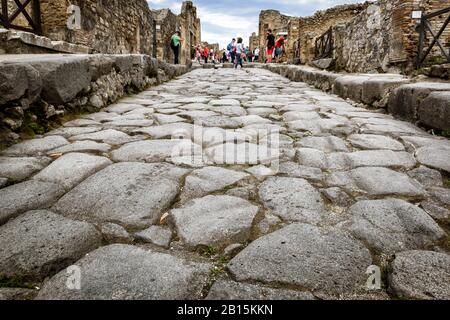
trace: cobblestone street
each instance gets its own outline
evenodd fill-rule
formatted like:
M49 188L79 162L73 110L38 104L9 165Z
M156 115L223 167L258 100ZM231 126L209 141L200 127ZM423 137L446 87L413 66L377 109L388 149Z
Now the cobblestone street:
M225 69L197 69L166 83L125 98L97 113L84 115L43 136L14 145L0 153L0 274L21 284L32 284L40 289L0 288L0 295L49 299L333 299L337 298L412 299L450 299L450 243L448 238L450 215L450 141L429 134L410 123L397 120L379 110L368 110L300 82L294 82L261 68ZM380 290L368 290L371 265L380 269Z

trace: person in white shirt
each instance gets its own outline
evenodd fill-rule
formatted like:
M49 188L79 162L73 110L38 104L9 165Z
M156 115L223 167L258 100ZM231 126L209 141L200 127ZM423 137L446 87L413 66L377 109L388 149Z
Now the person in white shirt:
M235 65L235 69L237 69L238 65L240 65L242 70L243 66L243 55L245 55L245 49L243 43L243 39L239 37L237 40L236 49L236 56Z
M259 48L256 48L254 51L253 63L254 62L259 61L259 58L260 52Z

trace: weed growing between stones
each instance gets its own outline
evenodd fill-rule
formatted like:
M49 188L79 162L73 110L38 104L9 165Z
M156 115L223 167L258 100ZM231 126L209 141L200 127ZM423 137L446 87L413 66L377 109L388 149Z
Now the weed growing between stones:
M20 276L12 277L7 277L3 275L0 275L0 288L18 288L31 289L35 289L34 285L24 280L24 277Z

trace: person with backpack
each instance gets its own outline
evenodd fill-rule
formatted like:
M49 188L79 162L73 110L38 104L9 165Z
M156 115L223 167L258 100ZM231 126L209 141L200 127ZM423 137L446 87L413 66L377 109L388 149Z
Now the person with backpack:
M171 49L173 50L174 56L174 64L179 64L179 57L181 49L181 44L183 40L181 37L181 33L182 32L178 31L172 36L171 41Z
M229 45L228 43L227 49L230 53L231 57L231 63L235 64L236 56L236 39L233 38L231 43Z

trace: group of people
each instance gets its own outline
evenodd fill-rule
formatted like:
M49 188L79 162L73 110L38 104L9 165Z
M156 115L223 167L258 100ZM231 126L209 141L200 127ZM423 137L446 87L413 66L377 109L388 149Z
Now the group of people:
M244 46L243 39L240 37L236 39L233 38L226 48L221 51L210 49L206 46L204 47L200 44L193 48L192 57L199 62L202 61L207 64L209 60L213 63L220 62L224 63L229 62L233 63L236 69L239 66L243 67L243 62L259 62L260 56L260 49L256 48L252 51L247 47ZM273 30L268 30L266 40L265 63L280 62L280 60L283 56L285 51L285 38L282 34L276 39L272 31ZM179 64L179 57L181 50L181 44L183 40L179 31L178 31L171 37L171 47L175 56L174 61L175 64Z
M274 34L273 34L272 30L269 29L267 33L266 42L266 63L272 63L274 59L276 63L280 62L280 61L283 56L285 52L285 36L281 35L276 39Z
M243 43L243 39L239 37L237 40L233 38L231 42L228 44L227 48L223 50L223 59L222 57L223 62L230 62L234 64L236 69L239 66L243 67L243 62L255 62L259 60L260 49L256 48L255 50L251 51L248 46L246 48Z

